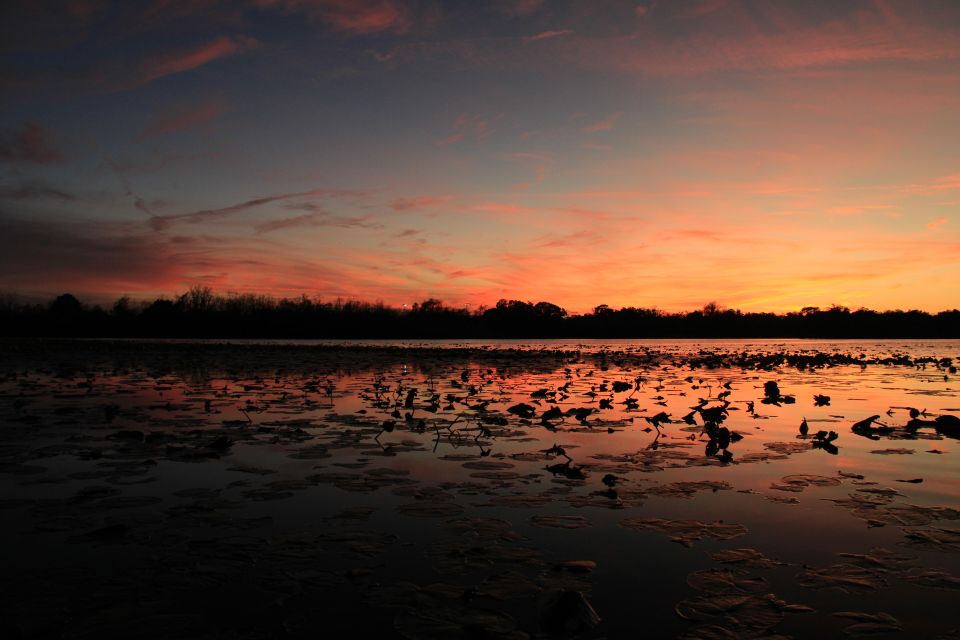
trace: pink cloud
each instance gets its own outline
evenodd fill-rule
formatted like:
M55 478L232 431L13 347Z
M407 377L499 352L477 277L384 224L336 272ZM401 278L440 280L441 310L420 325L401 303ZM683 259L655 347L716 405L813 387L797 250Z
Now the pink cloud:
M731 0L698 0L682 10L681 15L685 18L697 18L701 17L730 8Z
M219 117L224 112L225 108L223 100L218 98L214 98L197 105L172 109L156 116L149 126L143 132L142 137L154 137L199 126L211 122Z
M289 228L308 227L370 228L381 226L369 221L369 216L357 217L335 216L322 211L276 220L255 225L255 229L258 234L262 234Z
M519 17L528 16L539 11L544 6L544 0L501 0L501 7L508 14Z
M586 133L593 133L612 130L623 115L623 112L616 112L602 119L587 125L581 129Z
M891 11L852 12L848 19L808 25L801 13L788 4L761 7L763 15L759 17L746 10L743 5L724 2L705 2L697 13L702 25L685 37L669 37L657 30L645 31L617 40L585 42L580 53L598 63L602 60L613 61L613 65L654 75L692 75L727 70L786 70L891 60L928 61L960 58L960 30L944 25L907 19ZM718 28L724 25L736 25L731 29Z
M0 159L12 162L38 164L44 165L62 161L64 157L62 153L54 147L51 141L49 132L44 128L34 123L27 123L16 132L0 132Z
M305 13L312 19L322 21L341 31L357 34L367 34L388 31L403 32L409 28L410 20L404 8L394 0L257 0L257 5L263 8L276 8L288 13Z
M520 206L509 203L489 202L485 202L473 206L473 210L488 213L503 214L507 216L520 216L540 212L538 208Z
M140 84L145 84L157 79L197 68L219 59L241 53L257 46L256 39L245 37L228 37L224 36L194 48L161 54L146 59L141 66Z
M452 125L452 132L448 135L441 138L435 141L436 146L448 146L469 139L483 139L490 135L491 131L486 120L478 115L468 114L464 113L455 118Z
M327 197L356 196L363 195L364 192L348 190L320 188L306 191L271 195L247 200L227 206L217 208L196 210L186 213L150 217L149 223L152 228L157 231L165 230L178 223L197 224L224 218L269 204L277 202L283 202L306 197Z
M534 174L532 180L528 180L514 185L513 189L525 189L536 184L543 182L550 173L555 162L553 155L548 153L518 152L507 154L506 159L510 161L519 162Z
M462 141L466 136L462 133L457 132L441 138L434 143L438 146L448 146L456 143Z
M931 221L926 225L928 229L935 231L939 230L942 227L948 222L947 218L941 216Z
M535 35L528 36L521 39L525 42L534 42L544 40L553 39L566 36L573 35L575 31L568 29L561 30L553 30L541 32Z
M401 198L393 200L390 204L391 208L395 211L401 212L419 209L427 208L447 202L449 198L445 196L417 196L419 197Z
M478 65L520 69L574 68L665 77L681 77L726 72L788 71L795 72L889 61L934 62L960 59L960 29L947 20L937 20L933 12L913 11L905 4L905 11L848 9L840 18L813 20L801 3L767 3L754 6L746 3L710 1L683 10L664 3L636 23L629 33L583 35L582 31L563 38L546 38L536 47L510 47L499 38L445 40L404 44L391 51L392 60L419 60L425 57L437 60L465 59ZM684 28L663 28L666 20Z

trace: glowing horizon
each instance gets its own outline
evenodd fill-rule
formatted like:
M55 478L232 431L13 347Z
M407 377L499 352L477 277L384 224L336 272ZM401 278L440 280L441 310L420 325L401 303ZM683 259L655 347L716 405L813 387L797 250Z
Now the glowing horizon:
M960 7L954 3L882 1L783 3L718 0L592 3L503 0L482 6L425 0L251 0L240 3L105 3L65 0L3 9L0 139L0 291L50 297L65 292L96 301L173 295L198 284L218 291L381 301L397 306L435 297L452 306L494 306L499 298L553 302L576 314L602 304L688 311L712 302L742 311L795 311L807 306L938 311L960 307Z

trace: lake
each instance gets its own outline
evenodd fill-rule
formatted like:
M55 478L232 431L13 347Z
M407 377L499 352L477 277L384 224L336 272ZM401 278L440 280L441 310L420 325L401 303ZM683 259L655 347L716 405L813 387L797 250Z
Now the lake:
M960 403L956 370L960 341L630 340L380 341L29 341L0 344L0 470L6 638L292 638L374 634L388 638L589 638L960 637L954 609L960 587Z

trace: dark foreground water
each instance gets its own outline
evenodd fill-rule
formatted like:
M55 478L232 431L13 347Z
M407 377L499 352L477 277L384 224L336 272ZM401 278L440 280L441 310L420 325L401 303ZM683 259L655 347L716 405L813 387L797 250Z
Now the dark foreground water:
M403 345L30 342L0 344L0 496L3 599L0 633L5 638L489 638L566 637L605 638L960 637L960 509L958 342L518 342Z

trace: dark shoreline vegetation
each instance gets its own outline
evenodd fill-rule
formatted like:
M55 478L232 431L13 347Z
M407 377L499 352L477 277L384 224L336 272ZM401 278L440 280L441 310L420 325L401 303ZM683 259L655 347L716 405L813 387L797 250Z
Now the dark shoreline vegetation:
M808 307L787 314L740 312L711 303L696 311L669 313L653 308L611 308L604 304L585 314L571 314L553 303L500 300L494 307L472 310L447 306L435 298L416 303L409 309L368 302L335 300L326 302L304 296L292 299L250 294L220 296L207 287L195 287L174 299L161 298L150 302L136 302L124 296L109 308L85 304L70 294L62 294L47 304L27 304L11 294L0 300L0 336L15 337L244 338L310 339L327 338L441 339L496 338L960 338L960 309L945 310L935 314L917 310L874 311L834 305L826 309Z

